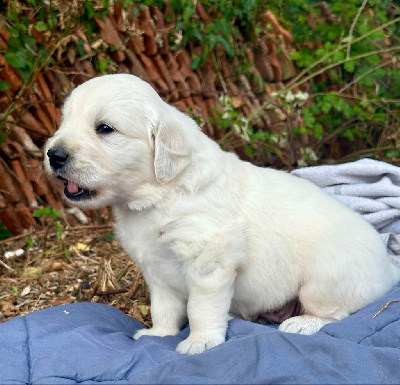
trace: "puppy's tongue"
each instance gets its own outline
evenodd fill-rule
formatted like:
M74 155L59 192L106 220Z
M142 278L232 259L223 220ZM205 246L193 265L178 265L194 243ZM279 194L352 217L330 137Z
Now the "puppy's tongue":
M70 193L77 193L79 190L79 186L73 182L72 181L68 181L67 187L67 191Z

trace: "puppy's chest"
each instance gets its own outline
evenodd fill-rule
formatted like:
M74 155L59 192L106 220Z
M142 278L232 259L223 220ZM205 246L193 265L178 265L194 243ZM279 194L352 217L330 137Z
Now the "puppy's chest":
M165 225L165 221L156 216L149 215L141 212L137 212L130 215L118 217L115 226L118 237L123 247L126 251L138 264L147 281L159 281L172 287L176 287L179 291L186 291L185 284L183 262L162 238Z

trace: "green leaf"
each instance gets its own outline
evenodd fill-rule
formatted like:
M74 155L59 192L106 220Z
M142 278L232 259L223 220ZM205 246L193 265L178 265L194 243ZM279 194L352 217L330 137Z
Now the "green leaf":
M381 112L376 112L373 116L373 120L377 122L384 122L382 123L386 122L387 118L385 113Z
M80 38L79 37L77 44L77 49L78 55L81 57L83 57L87 54L86 53L84 49L84 41Z
M42 278L42 274L40 274L36 268L34 268L24 271L22 275L25 276L36 275L38 277Z
M194 70L198 68L200 66L201 62L201 57L196 54L193 54L191 60L191 69Z
M0 91L4 92L5 91L9 89L10 88L10 84L8 82L1 79L0 80Z
M332 104L328 101L324 101L319 104L321 111L325 112L323 113L328 113L331 109L332 108Z
M106 73L107 67L107 61L102 59L99 59L97 62L97 67L99 72L102 73Z
M252 147L253 146L249 146L251 145L245 147L245 153L251 157L255 157L257 154L257 150Z
M34 243L32 239L30 238L26 238L25 240L26 246L30 248L34 247Z
M344 68L347 72L352 73L354 72L355 68L356 61L352 60L350 61L348 61L344 63Z
M85 23L85 29L87 32L89 36L90 36L98 30L98 29L97 25L95 21L91 20L90 22Z
M342 32L342 26L339 24L332 24L329 29L327 33L327 39L332 40L334 40L340 37Z
M87 1L84 5L85 11L86 16L88 20L92 19L95 15L95 13L94 6L92 2Z
M16 52L8 51L7 53L6 51L5 57L8 64L17 69L25 68L27 64L23 56L23 53L21 52Z
M373 66L378 65L381 61L380 56L376 54L372 55L370 55L366 57L366 60L369 65Z
M42 21L38 21L35 25L35 29L40 32L44 32L49 30L49 29L48 25L44 22Z
M46 207L46 208L39 209L34 211L33 214L34 217L39 218L50 216L53 220L58 218L61 216L59 212L54 208L50 207Z
M0 240L6 239L13 235L12 234L7 228L6 229L2 222L0 222L0 223Z
M324 132L323 127L320 123L316 123L314 127L314 136L318 139L322 139L323 137Z
M332 55L332 59L335 63L336 62L342 61L345 57L345 54L343 50L341 50L336 52Z
M354 131L352 129L349 129L345 130L342 134L342 136L346 138L352 142L352 140L353 142L355 138Z
M400 151L398 150L391 150L387 151L385 155L386 155L387 158L400 158Z

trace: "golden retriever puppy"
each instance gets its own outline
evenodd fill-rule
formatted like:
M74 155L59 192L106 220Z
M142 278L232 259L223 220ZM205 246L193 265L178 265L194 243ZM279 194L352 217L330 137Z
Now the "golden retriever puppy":
M132 75L118 74L95 78L76 88L65 102L61 127L47 143L45 151L45 163L48 173L65 182L65 198L82 208L96 208L111 205L114 213L116 233L124 248L140 266L151 293L152 328L138 331L133 337L175 335L188 318L190 327L190 336L178 345L177 351L184 354L197 354L224 342L228 321L232 316L254 321L261 314L278 309L297 297L301 304L301 314L283 321L279 329L283 332L310 334L317 332L325 324L342 319L384 294L400 279L400 270L389 262L385 247L378 233L357 214L345 207L311 183L284 172L258 167L238 159L236 155L225 152L202 132L193 120L163 101L149 84Z

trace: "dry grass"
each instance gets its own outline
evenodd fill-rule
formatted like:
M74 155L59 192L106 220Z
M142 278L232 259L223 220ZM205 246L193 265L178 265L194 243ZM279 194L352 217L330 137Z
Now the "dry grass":
M143 279L137 266L112 237L112 228L108 226L86 226L71 228L65 227L58 236L53 223L50 221L41 228L22 237L16 237L0 242L0 322L44 308L61 304L87 301L105 303L116 307L145 325L150 326L149 295ZM4 252L23 249L23 255L5 259Z

